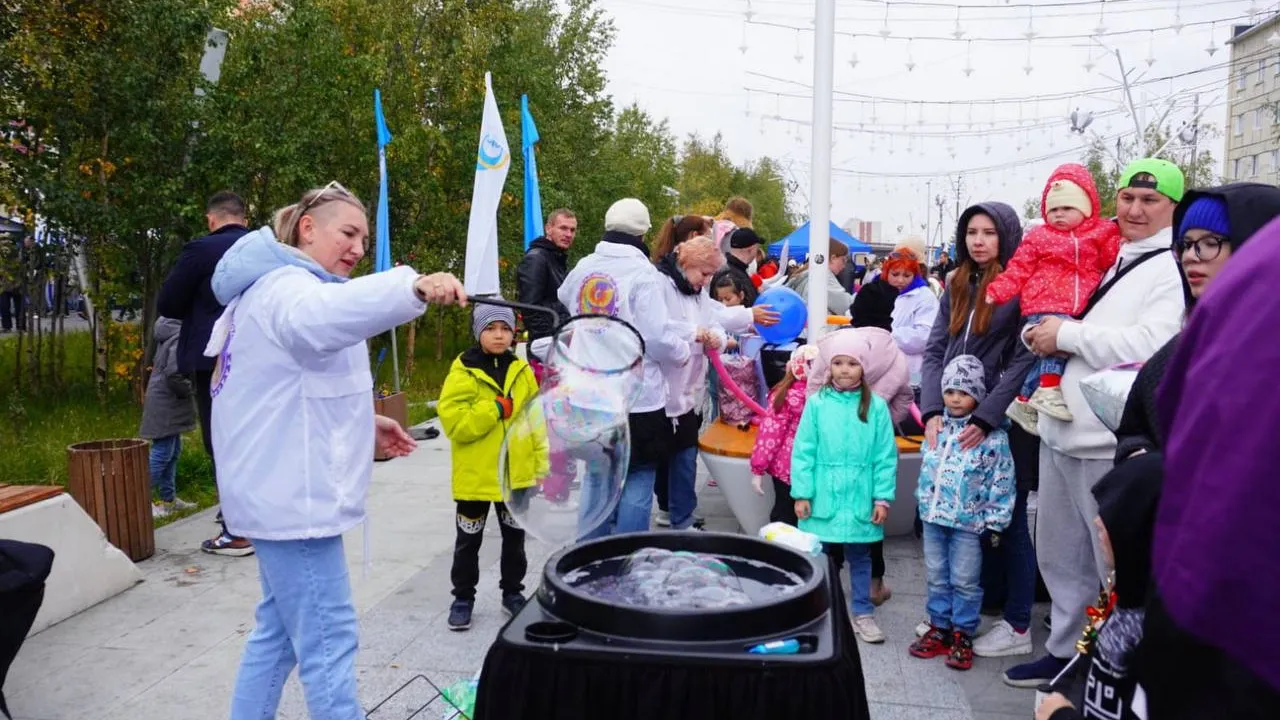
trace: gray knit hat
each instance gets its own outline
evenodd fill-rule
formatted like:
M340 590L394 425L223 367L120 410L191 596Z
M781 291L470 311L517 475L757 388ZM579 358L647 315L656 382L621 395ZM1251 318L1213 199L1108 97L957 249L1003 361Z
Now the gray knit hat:
M945 368L942 375L942 391L959 390L971 396L979 403L985 399L987 392L985 381L985 369L981 361L973 355L959 355L952 359Z
M505 322L514 333L516 325L514 312L507 307L478 302L474 304L473 317L473 333L477 341L485 328L493 322Z

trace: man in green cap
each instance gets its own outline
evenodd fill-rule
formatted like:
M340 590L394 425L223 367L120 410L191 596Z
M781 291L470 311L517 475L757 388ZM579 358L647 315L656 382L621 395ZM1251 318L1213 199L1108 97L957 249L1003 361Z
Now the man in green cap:
M1048 319L1024 332L1024 341L1040 356L1061 352L1070 356L1061 382L1065 407L1074 419L1068 423L1040 412L1038 428L1041 439L1036 546L1038 565L1052 599L1052 627L1045 657L1008 669L1003 679L1012 686L1033 687L1054 677L1075 653L1074 644L1084 620L1085 609L1094 602L1107 570L1092 522L1098 511L1090 490L1113 466L1116 443L1115 434L1098 419L1081 393L1080 381L1094 373L1120 363L1145 362L1179 330L1186 306L1181 274L1171 249L1173 212L1184 191L1184 175L1175 165L1162 159L1146 158L1129 163L1122 174L1117 195L1117 220L1123 239L1117 258L1077 320Z

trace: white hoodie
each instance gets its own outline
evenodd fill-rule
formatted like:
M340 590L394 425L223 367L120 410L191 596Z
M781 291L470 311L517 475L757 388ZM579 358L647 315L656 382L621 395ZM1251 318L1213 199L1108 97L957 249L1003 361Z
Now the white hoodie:
M934 322L937 318L939 307L939 300L930 287L926 284L899 295L895 301L892 316L892 334L899 347L907 358L911 387L919 387L921 383L921 373L924 353Z
M686 295L679 290L672 279L664 276L663 296L668 315L668 329L675 335L688 342L691 351L690 360L682 366L664 373L667 385L666 413L669 418L678 418L693 410L701 410L707 395L708 361L702 344L694 341L698 328L707 328L718 338L721 348L725 340L725 332L719 325L719 319L725 306L709 298L705 290L695 295Z
M1094 414L1080 391L1080 381L1091 374L1119 363L1145 362L1180 330L1185 311L1185 297L1180 270L1171 251L1172 230L1168 228L1145 240L1122 243L1116 264L1103 276L1103 285L1122 268L1144 254L1156 250L1165 250L1165 255L1150 259L1127 274L1093 307L1082 322L1064 321L1057 335L1057 347L1070 355L1062 381L1064 396L1074 420L1066 424L1040 413L1038 427L1043 443L1053 450L1078 459L1113 459L1116 446L1116 437Z
M684 366L690 359L690 340L679 337L669 328L663 288L669 282L637 247L619 243L602 241L569 272L558 291L558 298L572 315L601 314L613 316L630 324L638 331L645 344L643 367L643 387L630 412L641 413L664 409L667 400L664 371ZM586 352L607 367L617 367L619 358L610 358L608 347L579 347L580 343L575 338L573 353Z

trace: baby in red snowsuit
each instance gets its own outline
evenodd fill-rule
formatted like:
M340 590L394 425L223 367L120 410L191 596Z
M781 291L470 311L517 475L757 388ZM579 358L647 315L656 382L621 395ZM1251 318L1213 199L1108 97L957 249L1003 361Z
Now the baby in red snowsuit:
M1045 222L1026 234L1006 269L987 286L987 303L1003 304L1019 296L1022 315L1031 327L1050 315L1071 318L1081 312L1104 275L1116 260L1121 236L1116 223L1102 217L1098 193L1089 171L1082 164L1063 164L1053 172L1042 194L1042 212ZM1008 415L1026 430L1036 435L1037 411L1066 422L1073 420L1059 385L1066 362L1065 355L1043 357L1029 374L1021 395L1009 408Z

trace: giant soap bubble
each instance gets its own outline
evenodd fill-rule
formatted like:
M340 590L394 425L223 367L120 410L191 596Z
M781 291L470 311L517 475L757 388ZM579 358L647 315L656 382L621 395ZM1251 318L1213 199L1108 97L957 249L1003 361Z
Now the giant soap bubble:
M629 412L643 386L642 361L645 346L638 333L627 323L605 315L586 315L573 318L558 330L549 350L544 352L547 371L535 400L518 411L508 423L498 469L507 508L520 527L538 539L557 547L592 536L605 534L620 497L630 457Z

